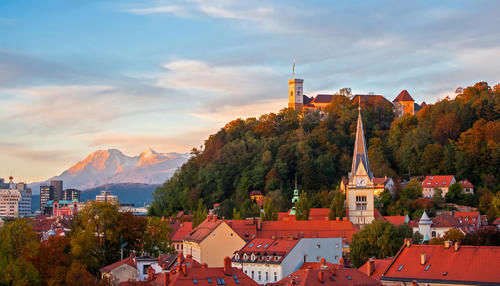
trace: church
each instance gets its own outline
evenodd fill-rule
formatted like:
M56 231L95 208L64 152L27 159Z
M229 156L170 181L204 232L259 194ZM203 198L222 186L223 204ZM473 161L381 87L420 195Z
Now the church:
M358 111L358 115L357 128L351 170L348 176L348 185L346 197L346 212L351 222L358 225L363 225L370 224L375 218L374 194L377 188L374 182L374 176L370 169L367 150L365 140L361 112L361 104L359 104ZM359 103L361 99L359 96Z

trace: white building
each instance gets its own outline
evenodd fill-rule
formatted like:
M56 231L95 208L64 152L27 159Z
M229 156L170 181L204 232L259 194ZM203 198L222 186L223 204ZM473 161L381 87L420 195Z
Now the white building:
M411 228L412 226L413 232L419 232L423 237L423 242L428 241L433 238L439 237L443 237L445 233L449 230L453 228L459 229L461 231L465 234L464 228L466 227L466 224L461 221L460 219L448 214L442 214L439 216L433 218L429 218L425 211L422 216L418 221L411 221L409 224Z
M31 189L26 187L28 186L23 183L16 184L12 182L12 177L10 177L10 181L7 188L0 189L0 216L7 217L23 217L31 215ZM7 186L4 183L3 186Z
M118 196L114 195L109 191L107 190L103 190L100 195L96 195L96 201L99 202L105 202L114 204L118 204Z
M299 240L271 239L256 238L247 243L241 250L235 252L232 259L232 266L240 269L257 283L262 284L276 282L297 270L304 262L319 262L323 258L332 263L339 263L340 258L342 258L342 238L303 238Z

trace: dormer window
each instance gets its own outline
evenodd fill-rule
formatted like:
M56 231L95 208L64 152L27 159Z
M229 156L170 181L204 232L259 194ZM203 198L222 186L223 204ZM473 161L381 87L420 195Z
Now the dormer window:
M243 257L243 258L246 262L248 259L248 255L245 253Z
M240 258L239 254L236 254L235 257L236 260L239 260Z
M252 253L251 256L251 260L254 261L255 261L256 257L255 254Z

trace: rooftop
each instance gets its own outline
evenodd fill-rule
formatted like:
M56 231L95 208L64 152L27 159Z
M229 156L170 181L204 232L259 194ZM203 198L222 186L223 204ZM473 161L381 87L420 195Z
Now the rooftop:
M452 245L448 247L441 245L409 245L411 246L404 245L391 264L382 276L381 281L415 281L423 283L484 284L499 284L499 278L498 269L500 269L500 247L488 246L460 246L456 248Z
M414 100L411 96L407 90L402 90L399 94L393 101L393 102L408 101L414 101Z

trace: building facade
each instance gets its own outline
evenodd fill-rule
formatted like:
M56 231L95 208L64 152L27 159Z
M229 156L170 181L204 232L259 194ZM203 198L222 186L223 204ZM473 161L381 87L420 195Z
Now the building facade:
M62 199L65 200L72 201L76 199L79 203L81 200L81 191L76 189L67 189L63 191L64 195Z
M425 198L431 198L434 196L435 190L436 188L441 190L443 199L449 190L449 188L452 184L456 183L456 178L452 175L445 175L443 176L426 176L426 177L422 183L422 196Z
M303 238L299 240L281 239L254 239L248 243L240 250L235 253L232 259L232 266L240 269L257 283L264 284L272 282L276 282L280 280L293 272L304 263L311 262L319 262L323 258L334 263L338 263L342 257L342 238Z
M377 190L373 180L374 178L370 169L362 122L361 109L361 105L359 105L359 110L355 143L351 171L348 177L349 180L347 190L346 202L348 211L347 211L349 219L353 224L362 225L370 224L375 219L374 192Z
M303 105L304 107L303 88L303 84L304 80L302 79L293 78L289 80L289 103L288 107L293 109L296 111L302 111Z
M103 190L100 195L96 195L96 201L99 202L105 202L114 204L118 204L118 196L114 195L109 191L107 190Z
M63 181L61 180L52 180L54 181L50 181L50 185L53 189L54 193L54 200L62 200L64 196L63 187Z
M27 187L27 185L23 183L14 184L12 176L9 181L8 188L0 189L0 216L7 217L25 217L31 215L31 195L32 197L31 189Z

